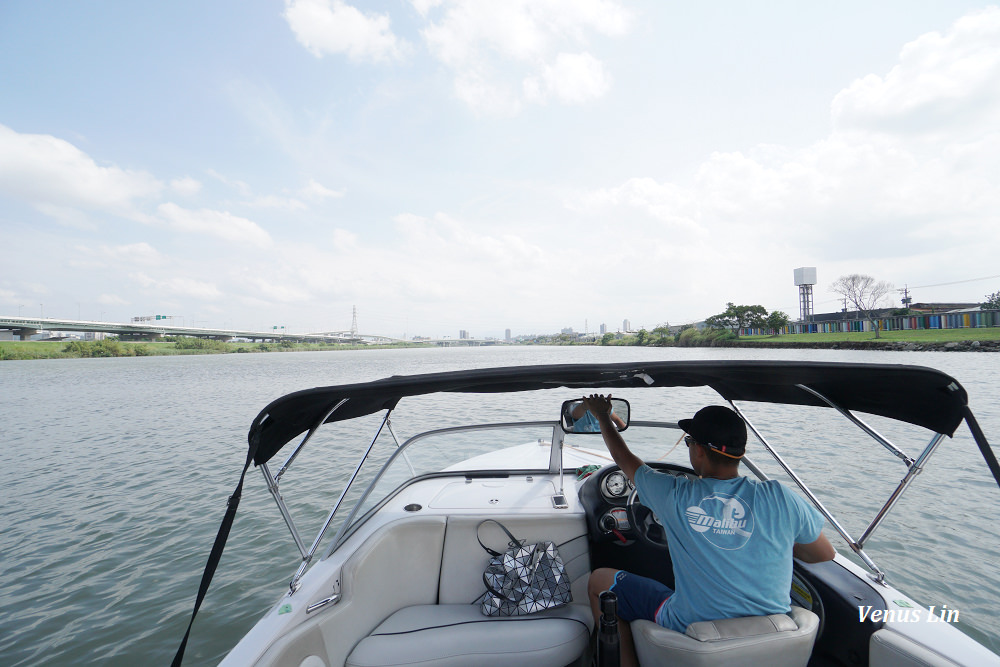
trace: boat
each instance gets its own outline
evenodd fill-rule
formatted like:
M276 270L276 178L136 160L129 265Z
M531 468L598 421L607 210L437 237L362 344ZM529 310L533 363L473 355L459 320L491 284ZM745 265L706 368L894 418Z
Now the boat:
M823 515L838 552L833 561L810 564L795 560L790 596L792 624L808 636L803 660L810 665L1000 665L1000 657L956 628L942 609L926 606L898 589L865 547L946 437L966 423L993 477L1000 485L1000 466L969 406L966 390L948 374L922 366L768 361L667 361L605 364L540 365L396 376L369 382L309 389L285 395L265 407L251 423L246 458L198 591L195 615L204 599L236 513L248 469L257 466L289 530L300 561L283 594L221 662L224 667L374 667L378 665L591 665L595 655L594 623L588 603L587 575L598 566L617 566L658 578L671 576L669 545L598 437L575 431L570 411L585 393L604 392L624 400L619 405L629 443L645 438L663 449L684 434L663 414L641 414L655 392L713 392L745 421L750 436L743 473L765 479L776 470ZM898 481L859 535L852 534L781 453L765 422L781 427L778 409L830 416L859 431L870 456L885 455L884 474ZM489 519L496 521L524 543L551 541L557 546L571 585L572 603L523 616L484 616L481 607L488 545L501 552L509 541ZM336 445L344 437L356 437L361 423L375 429L344 487L329 492L329 512L311 543L302 535L280 485L305 448ZM790 664L780 643L769 649L740 627L731 638L694 636L689 626L687 635L666 639L714 647L691 664ZM475 405L501 406L505 414L541 413L546 419L468 424L432 421L422 406L460 404L462 414L476 414ZM897 446L876 425L897 422L919 436L916 449ZM376 443L389 439L393 452L368 481L361 472ZM402 440L391 418L403 412L424 429ZM692 468L654 458L646 463L667 474L694 475ZM639 652L640 661L651 663L649 650ZM809 446L801 434L791 446ZM182 661L186 634L174 664ZM317 436L330 428L335 438Z

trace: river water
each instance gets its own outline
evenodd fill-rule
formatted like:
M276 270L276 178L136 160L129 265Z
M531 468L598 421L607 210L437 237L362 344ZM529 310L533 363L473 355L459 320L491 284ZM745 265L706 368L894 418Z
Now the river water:
M5 480L0 488L0 665L99 665L167 664L183 635L207 556L245 456L247 428L260 409L282 394L310 387L370 380L392 375L523 364L685 359L775 359L915 364L933 367L953 375L969 391L970 403L988 437L1000 443L1000 355L969 353L570 347L489 347L0 362L0 429ZM1000 494L964 425L953 439L947 439L869 545L869 552L894 584L922 602L960 610L960 629L1000 653L1000 621L997 617ZM189 641L186 665L215 664L282 593L298 563L296 549L259 475L252 469L229 544ZM868 438L854 442L807 420L777 424L792 431L787 458L856 537L903 474L901 464ZM338 491L368 441L362 438L353 446L323 449L305 464L304 501L290 501L294 509L320 522L328 509L319 499ZM679 419L712 398L699 389L692 394L651 401L632 395L634 419ZM486 419L467 401L438 398L418 410L415 420L506 421L515 418L498 405ZM923 431L914 443L907 431L897 444L913 457L930 439ZM559 402L535 401L553 419ZM827 533L842 552L847 549L828 526ZM399 418L393 421L406 436L414 433Z

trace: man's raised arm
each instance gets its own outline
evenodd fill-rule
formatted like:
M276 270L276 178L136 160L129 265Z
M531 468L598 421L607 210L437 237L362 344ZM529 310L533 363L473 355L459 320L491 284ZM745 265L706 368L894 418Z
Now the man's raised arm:
M604 441L612 457L616 463L633 483L635 472L643 464L642 460L631 452L616 427L611 416L612 407L609 394L606 398L602 395L594 394L583 398L585 406L598 421Z

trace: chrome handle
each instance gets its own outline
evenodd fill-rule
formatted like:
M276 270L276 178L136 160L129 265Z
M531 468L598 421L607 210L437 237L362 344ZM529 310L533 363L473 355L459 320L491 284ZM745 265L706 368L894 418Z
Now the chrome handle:
M330 604L334 604L338 603L341 597L339 593L319 601L307 607L306 612L308 614Z

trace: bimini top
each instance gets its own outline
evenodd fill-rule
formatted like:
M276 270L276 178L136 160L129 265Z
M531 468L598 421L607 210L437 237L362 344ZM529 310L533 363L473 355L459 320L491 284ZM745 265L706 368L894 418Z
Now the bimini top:
M842 409L867 413L911 423L951 437L967 414L967 393L955 379L936 370L920 366L776 361L672 361L603 364L539 365L481 369L392 377L364 383L316 388L291 393L272 402L253 421L248 436L255 465L267 462L287 443L317 425L326 414L325 422L341 421L393 408L401 398L438 392L492 393L561 388L582 388L711 387L725 399L830 407L802 386L818 392Z

